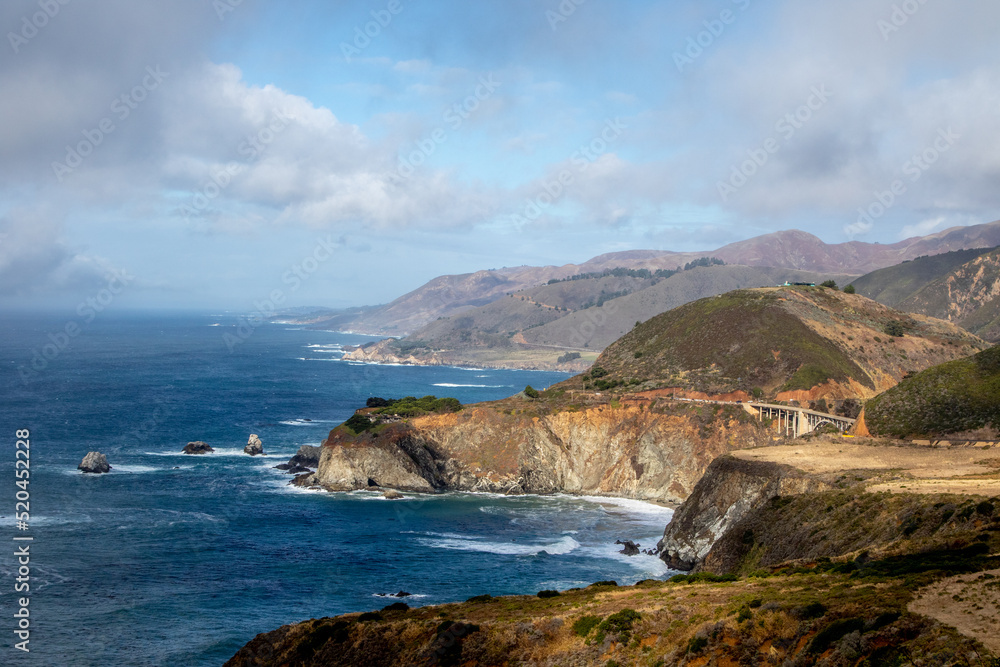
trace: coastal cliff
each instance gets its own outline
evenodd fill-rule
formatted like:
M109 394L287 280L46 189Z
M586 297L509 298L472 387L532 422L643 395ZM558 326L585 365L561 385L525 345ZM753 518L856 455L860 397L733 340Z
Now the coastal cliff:
M673 569L690 570L701 563L715 544L729 528L774 497L798 494L828 489L829 485L789 466L770 462L748 461L728 456L723 456L713 461L688 498L674 515L657 547L663 560Z
M334 491L361 489L377 486L424 492L451 490L509 493L565 493L610 495L678 504L688 496L710 462L721 453L772 442L772 434L738 406L702 406L662 400L658 403L621 401L555 407L550 404L513 398L494 403L469 406L457 413L426 415L357 435L344 426L333 430L323 446L317 473L301 482Z

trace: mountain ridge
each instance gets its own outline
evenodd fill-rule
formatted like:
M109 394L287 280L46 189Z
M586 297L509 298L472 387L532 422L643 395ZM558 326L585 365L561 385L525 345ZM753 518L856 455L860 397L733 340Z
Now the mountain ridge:
M405 336L439 318L501 298L507 293L538 286L553 278L564 278L574 274L616 268L673 269L703 257L716 257L730 264L855 275L861 275L923 255L934 254L971 247L991 247L1000 245L1000 221L973 226L953 228L925 236L906 239L893 244L866 243L858 240L829 245L811 233L798 230L783 230L724 245L714 250L683 252L660 250L633 250L604 253L579 264L535 267L531 266L507 267L464 274L439 276L397 298L388 304L329 312L326 317L319 315L311 316L306 323L311 327L333 329L374 335Z

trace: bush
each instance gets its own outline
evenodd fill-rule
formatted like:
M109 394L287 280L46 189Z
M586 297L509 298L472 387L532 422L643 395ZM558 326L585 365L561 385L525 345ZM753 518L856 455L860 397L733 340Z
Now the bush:
M366 417L358 414L354 414L347 420L343 424L356 434L359 434L374 427L374 424Z
M533 388L528 384L523 391L526 396L530 398L535 399L539 397L539 392Z
M630 636L632 627L635 621L641 619L641 615L633 609L626 608L611 615L599 624L597 637L598 643L603 642L604 635L609 634L614 634L619 636L620 641L627 642Z
M557 590L545 589L547 590L542 590L537 593L537 598L550 598L560 596L560 594Z
M599 616L585 615L575 621L572 626L573 633L581 637L586 637L591 631L595 627L601 622L602 618Z
M856 290L852 283L850 284L845 287L843 291L848 294L855 294Z
M593 366L590 371L590 375L592 379L597 379L605 376L609 373L607 370L601 367L597 366Z
M708 641L707 637L697 636L691 638L688 643L687 650L691 653L699 653L708 645Z
M905 328L901 322L894 320L886 324L883 329L884 333L894 337L902 337L905 332Z
M566 363L580 358L581 354L578 352L569 352L562 355L557 358L557 363Z
M864 630L864 621L860 618L849 618L835 621L819 632L813 639L807 648L807 652L815 654L823 653L832 643L852 632Z
M820 287L833 289L836 290L838 289L836 282L831 279L825 281L820 284Z

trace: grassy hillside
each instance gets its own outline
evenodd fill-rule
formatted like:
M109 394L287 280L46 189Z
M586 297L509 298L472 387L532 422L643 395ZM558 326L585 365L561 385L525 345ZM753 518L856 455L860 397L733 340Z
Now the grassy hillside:
M898 308L949 320L990 341L1000 340L1000 249L996 249L971 260L930 282L921 289L900 302Z
M785 281L819 282L831 277L798 271L713 264L674 271L616 268L565 279L552 279L545 285L512 292L486 305L437 319L406 338L386 343L384 352L398 356L414 355L418 359L445 359L452 363L482 364L491 362L497 353L531 362L532 367L540 367L539 353L548 351L550 367L558 368L557 359L568 352L576 352L591 358L630 329L634 323L698 298L723 293L733 289L781 284ZM842 283L849 276L831 276ZM566 368L584 368L576 364Z
M962 250L917 259L874 272L852 282L859 293L898 309L948 320L991 342L1000 341L1000 248Z
M581 347L593 350L602 350L627 332L634 324L692 301L738 289L779 285L785 282L821 282L830 278L843 285L850 276L818 274L786 269L728 265L703 267L678 273L643 290L609 301L601 308L594 308L572 313L550 323L524 332L524 340L530 344Z
M902 381L899 385L868 401L865 407L865 421L871 434L897 437L914 436L940 436L987 428L1000 429L1000 347L994 347L972 356L935 366Z
M955 251L908 260L896 265L874 271L852 281L857 293L894 308L929 284L979 256L992 251L989 247Z
M740 290L690 303L636 325L632 330L606 349L581 381L601 388L657 384L713 393L737 391L763 396L810 389L827 382L837 384L844 396L869 397L895 383L909 372L984 349L986 343L947 323L900 313L866 298L829 289L792 287ZM886 333L886 329L897 329L898 336Z

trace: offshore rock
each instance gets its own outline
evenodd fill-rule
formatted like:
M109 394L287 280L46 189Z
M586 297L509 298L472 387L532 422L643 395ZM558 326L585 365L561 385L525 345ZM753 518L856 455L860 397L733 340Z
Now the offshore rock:
M194 455L206 454L214 451L214 449L209 445L202 441L194 441L189 443L183 448L182 452L186 454L196 454Z
M109 472L111 468L107 460L105 455L99 452L93 451L85 455L77 468L85 473L94 473L101 474Z
M257 434L250 434L247 445L243 448L245 453L251 456L263 455L264 453L262 442Z

